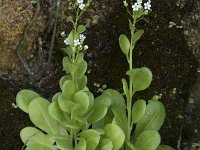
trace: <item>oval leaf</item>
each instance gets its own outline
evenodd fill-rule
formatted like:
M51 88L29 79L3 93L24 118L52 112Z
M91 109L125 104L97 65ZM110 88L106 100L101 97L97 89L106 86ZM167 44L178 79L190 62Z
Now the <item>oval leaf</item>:
M156 150L156 149L159 145L161 140L160 136L158 132L153 130L147 130L143 132L138 136L138 137L136 141L135 146L138 148L136 149L145 150Z
M101 150L113 150L113 143L112 142L109 138L105 138L101 140L100 144Z
M113 150L119 150L122 146L124 142L125 138L125 135L122 129L116 125L114 124L107 124L104 128L105 132L105 136L111 140L113 144Z
M134 104L132 108L132 123L136 123L142 119L145 113L146 109L146 101L142 100L137 100Z
M135 92L144 90L150 86L152 79L152 73L148 68L144 67L140 68L133 69L128 71L127 74L128 75L132 78L133 82L133 91L135 94Z
M128 55L130 47L130 43L129 40L126 35L122 34L123 35L120 35L119 39L119 43L120 47L124 54Z
M90 129L86 130L85 130L80 133L80 137L84 138L86 141L87 147L86 145L86 150L95 150L100 140L100 135L97 131Z
M40 95L35 92L31 90L24 89L24 90L19 91L17 94L16 99L16 103L19 108L23 111L27 113L28 113L28 111L29 103L34 99L38 97L40 97Z
M78 34L79 33L82 33L86 31L86 27L83 25L79 25L77 29Z
M53 146L49 138L47 137L49 136L47 136L39 130L35 128L31 127L27 127L23 129L22 129L20 133L20 136L24 144L29 147L29 146L37 144L35 145L42 145L40 146L46 148L50 149L54 147Z
M54 134L58 133L58 125L57 121L56 121L50 116L48 112L48 108L50 103L46 100L42 98L35 98L29 105L29 116L32 122L38 127L44 131L48 133L52 133Z
M145 114L143 118L136 124L135 135L135 140L143 131L148 130L153 130L158 131L162 125L164 121L165 117L165 109L162 103L158 101L152 101L147 105Z

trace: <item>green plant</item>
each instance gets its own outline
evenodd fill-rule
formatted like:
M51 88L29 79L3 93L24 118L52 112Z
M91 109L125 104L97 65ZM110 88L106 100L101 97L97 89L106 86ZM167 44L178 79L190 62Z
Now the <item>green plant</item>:
M131 18L129 21L130 39L124 34L120 35L119 40L119 44L122 51L126 56L129 65L129 69L126 74L129 78L128 83L126 79L122 79L123 89L126 99L126 111L120 112L119 110L113 111L114 120L113 122L120 126L123 130L126 136L125 149L140 150L154 150L158 149L160 150L165 149L169 150L174 149L169 146L163 145L159 146L161 139L158 131L162 125L164 121L165 117L165 109L162 103L158 100L160 96L155 96L150 100L146 104L146 101L142 99L138 100L133 104L133 97L135 93L146 89L149 87L152 80L152 73L149 69L145 67L139 68L133 68L133 63L132 59L133 51L138 40L143 36L144 30L136 28L136 24L148 14L151 9L151 0L143 4L142 0L136 0L138 1L132 4L132 8L131 10L127 1L123 1L126 9ZM134 133L133 130L134 126L135 128ZM122 110L123 108L119 108Z
M163 123L165 118L165 109L162 103L158 100L160 96L155 96L146 103L144 99L137 100L133 105L133 96L136 92L144 90L148 88L152 80L152 73L147 67L137 68L133 68L132 56L135 45L144 33L143 29L137 29L135 24L147 14L151 7L150 1L145 3L143 8L141 0L137 0L132 6L131 12L129 8L130 5L124 0L124 4L131 17L129 21L129 26L131 33L130 39L124 34L120 35L119 40L119 44L129 63L129 69L127 73L129 80L122 79L122 82L125 98L117 91L110 89L103 91L101 95L96 98L92 94L87 87L87 77L85 73L87 69L87 63L84 59L84 53L89 47L83 43L86 37L83 34L86 29L84 25L78 25L78 21L80 17L90 4L90 0L85 5L82 0L78 0L74 3L70 1L70 6L75 12L75 19L71 16L67 18L73 25L73 29L66 38L65 32L60 33L65 38L64 43L68 46L62 50L68 55L63 58L63 67L67 74L61 78L59 82L61 92L56 93L50 102L31 90L22 90L17 94L16 101L18 107L25 112L28 113L31 120L36 127L27 127L23 129L20 134L22 140L25 145L27 150L73 150L117 150L121 149L130 150L174 150L169 146L160 144L161 139L158 131Z
M76 13L75 18L69 16L69 20L73 23L73 28L68 37L63 42L68 46L63 49L67 54L67 56L63 58L63 67L67 74L61 78L59 83L61 90L61 92L56 93L53 97L51 102L41 97L40 95L33 91L25 89L17 93L16 100L17 106L25 112L29 114L30 119L36 127L26 127L20 131L20 136L27 150L74 150L96 150L94 149L107 150L112 149L117 150L121 148L125 139L124 133L120 127L115 124L109 123L103 125L102 127L98 126L107 113L109 107L113 106L117 107L118 103L111 100L109 93L115 96L121 95L113 90L108 90L105 94L98 97L94 100L94 97L87 87L87 77L85 73L87 69L87 62L83 59L84 51L89 47L83 44L86 37L82 34L86 29L84 25L78 25L78 20L83 11L89 6L90 0L85 5L82 0L77 0L77 2L71 4ZM61 34L65 37L64 33Z

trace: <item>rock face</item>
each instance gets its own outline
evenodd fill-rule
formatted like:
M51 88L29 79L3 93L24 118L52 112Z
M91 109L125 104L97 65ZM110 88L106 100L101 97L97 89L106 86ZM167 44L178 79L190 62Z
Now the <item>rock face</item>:
M21 62L20 63L18 56L17 58L16 48L23 37L23 33L26 25L32 18L34 14L35 10L34 6L30 1L24 0L8 0L1 3L1 0L0 3L0 55L0 74L14 73L20 70L20 66ZM41 23L40 20L36 20L36 22L33 27L28 33L27 37L26 42L27 43L21 51L21 54L24 59L29 60L34 52L33 48L32 48L34 41L35 41L38 34L39 29L43 29L40 27L42 27L44 23Z

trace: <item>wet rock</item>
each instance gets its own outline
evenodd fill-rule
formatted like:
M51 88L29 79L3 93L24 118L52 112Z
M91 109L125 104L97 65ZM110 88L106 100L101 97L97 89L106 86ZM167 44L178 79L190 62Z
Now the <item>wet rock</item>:
M6 1L0 5L0 36L1 34L0 41L0 73L1 75L15 72L20 72L21 68L22 70L21 63L17 55L16 50L16 49L19 44L22 39L23 41L23 36L26 25L30 22L33 17L35 10L35 6L30 2L32 1L23 0L17 1L9 0L7 1ZM33 28L30 29L32 30L28 30L28 32L25 40L26 40L25 44L21 50L20 52L23 59L24 59L29 62L32 58L28 56L34 55L35 51L33 48L33 45L36 40L38 33L44 30L44 23L45 17L40 14L40 15L35 22Z

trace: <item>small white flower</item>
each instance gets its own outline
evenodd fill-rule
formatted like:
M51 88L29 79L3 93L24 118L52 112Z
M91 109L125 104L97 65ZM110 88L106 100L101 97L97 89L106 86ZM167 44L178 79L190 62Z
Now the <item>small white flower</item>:
M142 4L142 0L137 0L138 5L139 4Z
M75 41L74 39L74 45L75 47L81 44L79 40L80 39L76 39Z
M129 6L128 5L127 1L125 0L123 2L125 7Z
M62 33L61 31L61 36L63 37L67 36L66 35L64 30Z
M64 41L64 42L67 46L68 44L69 46L68 39L67 37Z
M83 0L77 0L78 5L79 4L82 4L83 2Z
M84 50L87 50L89 48L88 45L85 45L84 48Z
M79 7L79 9L83 10L85 8L85 4L80 4Z
M142 8L142 5L137 3L134 3L132 6L133 11L137 11Z
M83 34L80 34L80 41L83 42L86 38Z
M144 9L149 10L151 9L151 2L149 1L145 3L144 4Z

